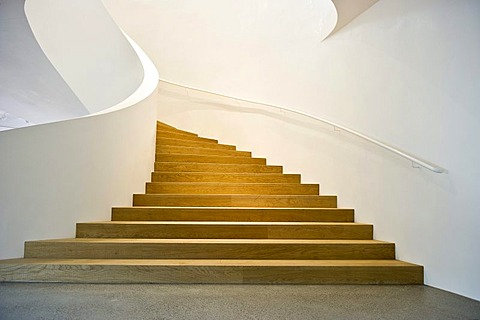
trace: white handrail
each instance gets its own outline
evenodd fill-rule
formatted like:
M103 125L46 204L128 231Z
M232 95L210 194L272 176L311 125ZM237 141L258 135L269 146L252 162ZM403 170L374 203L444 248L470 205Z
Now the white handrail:
M433 163L407 153L396 148L388 144L370 137L366 135L328 120L324 119L299 111L271 104L261 103L217 93L209 91L180 84L160 78L159 81L182 87L188 90L188 89L224 97L235 100L238 102L242 101L249 103L258 104L297 114L332 126L335 130L339 129L370 142L380 147L411 161L414 168L417 165L436 173L448 173L448 170Z

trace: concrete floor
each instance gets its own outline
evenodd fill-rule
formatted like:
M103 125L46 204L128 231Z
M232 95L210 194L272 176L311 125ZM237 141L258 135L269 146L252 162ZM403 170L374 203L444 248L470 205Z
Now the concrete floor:
M0 319L160 319L402 319L480 319L480 302L426 286L351 286L236 285L136 285L50 284L0 283Z

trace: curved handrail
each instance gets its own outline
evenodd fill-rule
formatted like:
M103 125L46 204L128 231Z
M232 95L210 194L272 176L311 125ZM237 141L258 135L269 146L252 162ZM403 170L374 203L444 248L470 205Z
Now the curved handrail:
M159 81L182 87L188 90L189 89L232 99L238 102L242 101L248 103L258 104L297 114L332 126L336 130L342 130L376 145L391 152L411 161L414 168L417 165L436 173L448 173L448 170L433 163L407 153L395 147L349 128L337 124L329 120L323 119L307 113L288 108L270 104L256 102L223 94L215 93L210 91L192 87L180 84L160 78Z

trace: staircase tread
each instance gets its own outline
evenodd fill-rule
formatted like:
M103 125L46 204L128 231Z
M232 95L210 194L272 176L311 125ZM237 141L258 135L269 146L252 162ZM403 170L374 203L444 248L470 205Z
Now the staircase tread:
M194 133L186 131L182 131L178 129L174 130L170 130L165 128L158 128L157 126L156 131L158 133L164 133L168 134L169 133L182 135L195 136L200 136L196 133Z
M177 139L169 137L157 137L156 146L162 145L179 146L184 145L197 147L198 146L216 146L212 148L231 150L236 150L236 146L232 145L223 144L216 142L208 142L191 140L187 140Z
M176 207L168 206L143 206L135 207L130 206L126 207L112 207L116 209L139 210L150 210L154 209L163 210L167 209L178 210L192 209L193 210L229 210L241 210L247 212L252 209L256 210L277 211L286 210L297 211L295 210L316 211L320 210L327 211L333 210L336 211L355 210L352 208L323 208L301 207L294 207L296 208L288 207L219 207L214 206L210 207L186 206L184 207L180 206Z
M173 126L166 123L162 122L158 120L156 122L157 126L161 126L176 130L181 130Z
M264 160L267 158L249 157L240 156L220 155L201 154L197 154L177 153L168 153L156 152L156 155L161 156L167 156L165 157L172 156L186 156L203 157L207 157L224 158L228 159L235 158L243 158L256 159L260 159ZM189 163L187 162L181 162L184 163ZM162 162L160 161L155 161L158 162ZM192 162L195 163L197 162Z
M290 173L271 173L267 172L265 173L261 172L257 173L238 173L234 172L232 173L210 172L197 172L167 171L155 171L153 172L159 174L178 175L196 175L201 176L206 174L209 175L215 175L222 176L226 175L241 176L260 176L258 175L265 176L277 177L282 176L300 176L300 174Z
M178 243L187 244L295 244L300 245L304 244L321 245L353 245L357 244L364 245L387 244L392 244L394 243L377 240L339 240L298 239L195 239L191 238L181 239L153 239L131 238L65 238L63 239L31 240L26 242L33 243L106 243L129 244L180 244Z
M178 182L171 182L155 181L153 182L147 182L148 184L163 185L194 185L217 186L217 185L224 186L246 186L250 187L257 186L267 186L271 185L278 186L285 186L283 185L290 186L318 186L318 184L310 183L301 183L279 182L248 182L250 183L244 182L206 182L200 181Z
M165 135L158 135L159 132L157 130L157 134L159 139L168 138L172 137L177 140L191 141L200 143L204 143L219 144L218 140L216 139L209 138L197 136L194 136L181 133L165 132Z
M251 267L285 266L328 267L360 267L364 266L379 267L417 267L418 265L399 260L256 260L246 259L242 260L228 259L56 259L34 258L18 258L16 259L0 260L0 264L6 265L11 264L39 264L90 265L119 265L142 266L240 266Z
M144 194L133 194L135 195L139 195L151 197L166 197L164 196L173 197L218 197L242 197L249 198L253 197L258 198L276 198L280 197L291 198L302 198L309 199L307 198L328 197L336 197L336 195L324 195L326 194L318 195L283 195L249 194L148 194L142 193Z
M218 163L213 163L214 165L219 166L247 166L245 167L252 166L259 166L278 167L282 167L279 165L267 165L263 164L247 163L248 164L242 163ZM198 164L202 165L207 164L212 164L210 163L202 163L189 161L181 162L180 163L175 161L155 161L155 163L166 164L179 164L184 165L193 164L198 165ZM258 158L251 158L254 159L260 159ZM171 155L169 154L164 154L167 155ZM159 171L154 171L157 172Z
M353 222L285 222L281 221L277 222L263 222L223 221L135 221L105 221L87 222L77 223L80 224L95 224L118 225L196 225L203 226L207 225L226 226L243 226L241 225L250 226L371 226L372 224L361 223Z
M156 132L158 133L173 134L183 135L187 136L191 136L208 139L213 139L211 138L207 138L200 136L196 133L188 132L189 131L174 130L166 130L162 128L156 128ZM213 140L215 140L214 138Z
M160 140L184 140L173 137L169 136L159 136L155 139ZM208 138L199 136L195 136L201 140L197 141L202 144L201 139L205 139L211 141L219 141L216 139ZM204 142L202 143L209 144L219 144L221 143L215 142ZM176 134L175 132L167 132L170 133ZM182 133L181 133L177 135L182 135ZM193 140L191 141L195 141L197 140ZM230 145L228 146L232 146L234 145Z
M220 149L216 148L208 148L209 144L202 144L198 146L190 146L172 145L164 145L168 147L173 147L190 150L198 149L202 150L203 149L210 150L214 150L218 151ZM238 150L222 150L224 151L228 151L233 153L238 152L242 153L246 152L250 152L252 151ZM164 146L162 145L158 146L156 147L159 147Z

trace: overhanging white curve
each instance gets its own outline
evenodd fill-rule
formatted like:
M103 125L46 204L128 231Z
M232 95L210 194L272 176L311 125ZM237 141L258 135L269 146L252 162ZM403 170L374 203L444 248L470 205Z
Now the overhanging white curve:
M142 82L135 92L134 91L131 95L121 102L111 107L93 114L85 116L86 117L112 112L121 109L131 106L139 102L149 96L156 88L158 84L159 75L157 70L154 64L151 60L135 41L132 39L122 30L124 35L131 45L138 57L143 67L144 73L144 77Z

